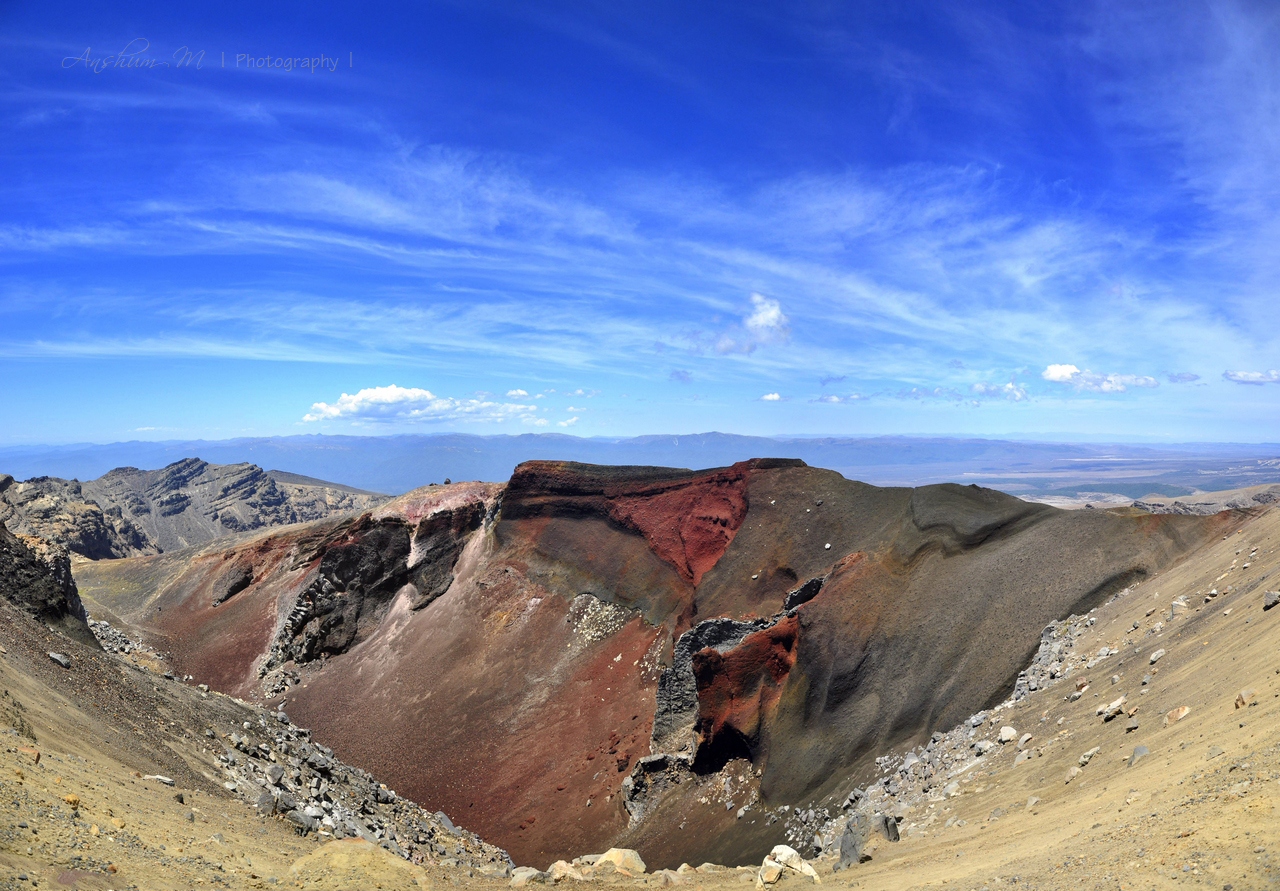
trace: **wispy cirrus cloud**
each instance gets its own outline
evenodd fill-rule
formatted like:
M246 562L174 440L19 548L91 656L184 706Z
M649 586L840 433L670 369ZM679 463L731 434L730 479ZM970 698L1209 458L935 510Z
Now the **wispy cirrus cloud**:
M1223 379L1237 384L1260 385L1271 383L1280 383L1280 370L1270 370L1265 372L1259 371L1224 371L1222 375Z
M1023 402L1030 398L1027 391L1024 387L1013 382L1009 382L1002 385L996 385L986 382L980 382L970 385L970 392L979 397L1006 399L1013 402Z

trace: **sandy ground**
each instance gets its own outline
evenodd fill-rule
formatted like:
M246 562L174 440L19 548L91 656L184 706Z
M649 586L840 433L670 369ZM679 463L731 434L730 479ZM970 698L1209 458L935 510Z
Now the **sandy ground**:
M1280 588L1280 509L1241 521L1229 536L1096 611L1096 622L1076 645L1092 652L1104 646L1120 651L1084 673L1091 685L1077 701L1067 701L1078 675L996 714L998 722L1035 737L1027 747L1043 753L1015 767L1013 745L996 750L957 775L960 794L929 802L903 816L901 842L872 841L869 861L833 875L831 860L814 860L823 884L869 889L1155 889L1192 886L1229 890L1280 886L1280 607L1263 612L1263 591ZM0 888L171 889L203 887L508 887L508 882L429 864L418 873L377 858L329 849L292 871L299 859L319 851L324 839L298 837L281 819L264 817L223 791L202 735L201 709L217 706L228 720L239 706L224 697L195 700L199 693L81 650L6 613L0 632L0 735ZM589 884L681 886L707 890L753 884L752 873L719 869L682 875L610 876ZM1126 716L1104 723L1096 708L1123 695L1139 726L1129 731ZM74 656L77 671L65 672L43 655L56 646ZM1068 772L1095 746L1099 752L1067 783ZM812 882L794 875L778 883L789 890ZM1166 724L1166 714L1183 706L1186 716ZM173 787L146 776L169 771ZM1151 752L1130 766L1137 745Z

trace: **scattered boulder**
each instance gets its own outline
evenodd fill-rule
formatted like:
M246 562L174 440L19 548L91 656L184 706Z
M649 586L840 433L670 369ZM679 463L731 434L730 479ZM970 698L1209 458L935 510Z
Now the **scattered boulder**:
M1164 718L1163 726L1168 726L1179 721L1187 715L1192 710L1187 706L1181 706L1168 711Z
M883 814L878 814L871 820L871 828L880 833L882 837L891 842L895 842L899 841L899 833L896 818Z
M1162 648L1156 650L1150 655L1149 664L1154 664L1166 654L1166 650Z
M1131 768L1142 758L1150 754L1149 749L1145 746L1140 745L1135 747L1131 756L1126 765Z
M510 882L510 886L514 888L521 888L533 883L544 884L548 877L548 873L527 866L513 868Z
M764 860L759 873L757 883L759 887L765 884L772 884L777 881L784 868L809 877L816 883L822 883L817 873L810 864L803 859L797 850L786 845L776 845Z
M1264 611L1270 609L1280 603L1280 591L1266 591L1264 594L1263 605Z
M866 831L859 816L847 822L839 843L839 858L835 867L836 871L848 868L863 861L863 850L866 839Z
M1108 704L1099 707L1096 713L1103 718L1104 722L1111 720L1122 713L1124 709L1125 697L1121 697Z
M49 652L48 655L51 661L55 662L65 669L71 669L71 661L69 657L64 654L56 652Z
M1003 744L1015 741L1018 737L1016 729L1010 726L1005 726L1001 728L999 735L999 742Z
M598 869L601 865L611 864L617 869L632 875L639 875L646 872L646 865L636 850L621 848L610 848L596 860L595 865Z
M783 871L783 866L769 856L766 856L757 874L756 886L759 887L766 885L771 885L777 882Z
M553 882L559 882L566 878L578 881L584 881L585 877L576 867L564 860L559 860L549 866L546 872Z
M1256 698L1256 691L1252 689L1244 689L1239 692L1235 700L1235 708L1238 709L1253 704Z

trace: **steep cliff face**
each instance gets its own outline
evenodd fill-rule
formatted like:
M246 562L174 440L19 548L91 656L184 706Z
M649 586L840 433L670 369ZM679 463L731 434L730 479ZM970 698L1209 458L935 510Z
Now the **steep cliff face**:
M64 548L38 539L20 540L0 524L0 595L29 615L72 638L95 648L100 646L88 627L86 615L70 570L70 561Z
M528 462L506 486L469 484L421 489L365 514L256 536L225 550L214 548L78 567L85 595L163 641L181 671L225 690L279 702L344 757L385 777L404 794L456 817L524 862L538 863L620 842L637 846L650 864L751 860L777 841L770 825L780 806L814 803L851 782L888 748L920 741L1009 693L1048 622L1086 609L1167 566L1220 531L1222 519L1095 511L1063 512L974 487L876 488L792 461L755 461L706 471Z
M367 509L386 499L382 496L285 474L264 471L252 464L213 465L193 457L152 472L120 467L88 483L44 476L21 482L0 474L0 520L13 531L60 543L79 557L101 559L152 554L200 544L227 534L314 520L341 513Z

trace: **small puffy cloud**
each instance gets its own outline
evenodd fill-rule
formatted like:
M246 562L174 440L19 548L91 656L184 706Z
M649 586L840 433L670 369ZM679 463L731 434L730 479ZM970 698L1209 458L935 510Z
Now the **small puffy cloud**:
M547 426L549 423L549 419L542 417L538 417L528 416L521 419L522 423L534 426Z
M1270 370L1266 372L1254 371L1224 371L1222 376L1226 380L1240 384L1255 385L1261 385L1271 383L1280 383L1280 371Z
M557 422L557 426L564 427L569 427L574 425L578 422L579 418L576 416L569 419L562 421Z
M669 380L679 383L686 384L691 383L692 379L692 375L688 370L676 369L670 372L669 376Z
M843 401L840 396L832 394L826 394L816 398L812 401L820 403L836 404Z
M509 398L525 398L529 396L529 393L523 389L513 389L506 392L506 396Z
M734 326L720 335L716 341L715 348L718 353L751 353L761 345L783 341L787 338L789 320L782 310L779 302L753 292L750 296L753 309L743 318L741 326Z
M1077 392L1084 391L1100 393L1117 393L1124 392L1131 388L1154 388L1159 386L1158 381L1148 376L1125 374L1102 374L1080 369L1076 366L1068 364L1051 364L1040 374L1044 380L1068 385L1074 388Z
M588 411L585 408L569 406L565 410L570 413L581 412Z
M779 392L771 392L763 395L759 397L759 401L773 402L782 400Z
M1040 376L1047 381L1060 382L1070 382L1075 376L1080 374L1080 370L1077 366L1068 364L1050 364Z
M1200 379L1200 375L1188 372L1172 373L1167 374L1168 381L1175 384L1182 383L1188 383L1196 381Z
M355 422L384 423L406 421L436 422L465 420L476 421L501 421L522 415L532 410L535 406L525 404L501 403L478 399L460 399L438 396L427 390L390 385L363 389L354 394L343 393L334 403L316 402L302 420L308 422L338 420L347 420Z
M546 398L546 394L542 393L538 393L533 396L534 399L542 399Z
M969 390L976 395L989 398L1001 398L1017 402L1026 401L1029 397L1027 391L1021 386L1012 382L1001 385L994 385L986 382L972 384Z
M750 297L753 307L752 312L745 318L744 323L747 329L763 338L770 337L785 331L788 321L787 317L782 312L779 302L765 297L757 293L752 293Z
M600 390L596 389L589 389L577 388L569 395L592 398L600 393Z

